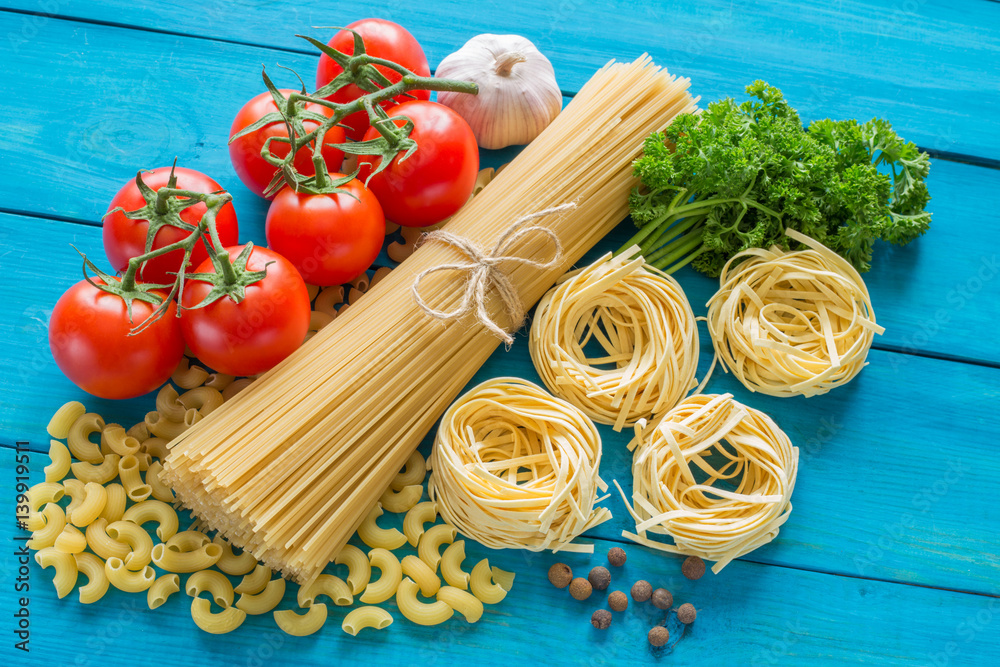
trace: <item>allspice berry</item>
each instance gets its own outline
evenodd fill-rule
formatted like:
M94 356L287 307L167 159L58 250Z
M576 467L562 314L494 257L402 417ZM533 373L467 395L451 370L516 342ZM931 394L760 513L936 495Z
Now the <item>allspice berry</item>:
M669 640L670 634L668 628L661 626L656 626L651 629L648 634L648 640L651 645L655 647L663 647Z
M650 599L653 590L651 584L647 581L643 580L639 580L631 587L631 597L637 602L644 602Z
M610 573L608 569L601 566L597 566L592 569L587 577L594 590L602 591L607 589L610 583Z
M690 556L685 559L682 565L682 572L684 576L690 580L698 580L705 574L706 568L705 562L700 558L696 556Z
M693 623L695 621L697 614L695 607L690 603L685 603L678 608L677 613L678 620L682 623L686 625Z
M600 630L604 630L608 628L612 621L612 615L608 610L602 609L598 609L592 614L591 623L594 627Z
M569 591L572 597L577 600L585 600L592 594L592 586L588 580L580 577L577 577L572 580L569 587Z
M628 604L628 598L623 591L614 591L609 594L608 601L609 605L613 611L619 612L627 610Z
M621 547L614 547L608 551L608 559L610 564L615 567L620 567L625 564L627 557L626 552Z
M567 565L560 562L552 565L548 572L548 580L557 588L564 588L569 585L573 577L572 569Z
M667 610L673 605L673 598L671 593L665 589L659 588L652 592L652 601L654 606L662 610Z

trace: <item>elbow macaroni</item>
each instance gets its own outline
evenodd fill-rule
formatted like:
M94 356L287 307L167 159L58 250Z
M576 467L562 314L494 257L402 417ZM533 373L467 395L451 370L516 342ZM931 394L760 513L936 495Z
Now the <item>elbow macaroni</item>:
M198 531L189 529L177 533L165 542L167 549L178 552L187 552L196 550L204 546L212 541L206 534Z
M28 548L36 551L53 546L65 527L66 521L63 509L57 503L47 503L41 513L33 516L39 517L44 521L43 525L32 532L32 537L26 543Z
M176 499L171 488L161 479L162 465L158 460L149 464L145 479L146 484L151 488L151 494L153 498L164 502L173 503Z
M393 619L390 613L383 608L372 606L364 606L353 610L346 615L342 623L342 629L347 633L355 637L362 629L371 628L378 630L383 629L392 624Z
M206 569L216 564L222 556L222 548L216 544L209 543L195 550L186 552L180 552L169 549L163 544L156 545L151 554L153 563L168 572L187 573L195 572Z
M437 516L437 511L436 504L432 501L426 501L416 505L407 512L404 518L403 530L411 546L417 547L420 539L424 532L424 524L429 523L433 523Z
M155 437L151 437L141 443L140 451L147 454L153 458L156 458L162 461L165 458L169 451L167 447L167 441L161 438Z
M170 505L158 500L146 500L135 504L124 513L123 517L124 521L130 521L140 526L150 521L154 521L158 524L156 533L161 541L167 541L176 534L179 526L179 521L177 513Z
M66 436L69 449L75 458L81 461L98 465L102 463L105 457L101 452L99 444L93 442L89 439L92 434L101 432L105 426L104 420L97 413L85 413L77 418L71 426Z
M43 569L52 567L54 571L53 583L57 593L58 598L62 598L69 594L75 586L78 576L77 562L72 554L61 551L54 547L46 547L36 552L35 560Z
M445 601L437 600L432 603L423 603L417 599L418 586L412 579L406 578L400 583L396 593L396 603L401 613L410 621L419 625L430 626L437 625L446 621L454 614L453 610Z
M114 480L119 474L119 456L113 453L109 453L103 457L102 462L97 465L84 461L75 462L71 464L71 469L75 477L83 482L93 482L101 484L106 484Z
M473 595L485 603L490 604L495 604L500 602L506 596L507 592L503 587L497 584L491 582L492 572L487 559L483 559L474 567L470 576L470 585Z
M515 573L502 570L496 567L492 567L493 580L506 591L509 592L512 588L515 577Z
M110 585L106 574L104 561L93 554L84 552L74 555L78 572L84 574L88 579L88 583L79 588L79 599L82 604L91 604L102 598L106 593Z
M155 404L160 417L169 421L178 422L182 422L187 408L178 401L178 393L174 387L169 382L161 388L157 394Z
M122 519L127 505L127 495L123 487L117 483L112 483L105 486L106 496L106 504L99 517L111 523Z
M107 533L108 521L100 517L87 527L85 536L90 547L97 555L106 560L113 558L124 560L131 552L129 546L113 538Z
M380 503L376 503L357 530L358 537L369 547L391 550L398 548L406 542L406 536L395 528L384 529L378 526L376 519L384 514Z
M235 606L250 615L262 615L274 609L280 602L285 592L286 586L285 578L277 578L269 581L262 592L254 594L248 593L241 594Z
M217 570L205 569L194 572L186 581L185 590L188 595L196 598L203 592L209 592L217 605L223 608L229 608L233 605L234 591L233 586L227 577Z
M174 573L168 573L157 578L148 590L147 595L147 604L151 610L155 609L163 605L170 596L180 590L180 576Z
M262 564L258 564L253 572L244 576L239 585L235 588L235 592L241 594L257 594L264 590L271 578L272 572L270 568Z
M103 485L93 482L88 482L84 487L84 494L80 501L73 510L71 517L67 509L67 515L73 525L79 527L86 527L100 516L106 506L108 498L107 490Z
M364 604L375 604L390 599L396 591L402 578L402 568L399 560L391 551L381 548L376 548L369 552L370 566L380 570L381 574L378 579L368 584L359 600Z
M403 513L407 512L419 503L423 493L423 485L410 485L397 492L391 489L387 489L380 498L379 504L386 510L393 513Z
M426 472L426 463L424 458L419 451L414 451L408 459L403 468L393 479L390 486L391 489L398 492L411 485L418 485L422 486Z
M401 562L402 574L411 578L419 587L422 595L426 597L433 597L441 587L441 581L432 569L422 560L418 557L413 555L406 555Z
M190 360L186 357L182 357L181 361L170 378L173 382L183 389L192 389L202 384L207 379L209 375L208 371L199 366L190 366Z
M57 440L51 440L48 453L51 461L49 465L44 467L45 481L51 483L58 482L65 478L71 469L72 458L67 446Z
M463 590L468 588L470 574L462 570L461 566L465 558L465 544L464 540L457 540L450 545L445 551L440 560L440 567L442 576L449 585L449 586Z
M186 392L178 398L179 403L187 410L193 409L197 410L202 417L206 416L222 405L224 400L220 391L211 387L205 386L199 386Z
M294 636L307 636L315 633L323 626L327 619L328 613L326 605L318 603L310 606L304 614L300 615L293 610L274 611L273 615L276 623L285 633Z
M444 586L437 592L436 599L445 603L454 610L462 614L468 623L475 623L479 621L484 612L484 606L482 601L468 592L464 590L450 586Z
M140 570L134 571L126 568L123 560L113 556L105 562L105 572L111 584L122 591L135 593L145 591L151 587L156 578L154 569L147 565Z
M140 449L140 442L127 434L124 428L118 425L107 425L102 432L102 443L106 442L111 452L117 454L121 457L138 453Z
M74 423L87 412L84 405L77 401L69 401L60 407L52 416L46 428L47 431L51 437L61 439L66 439Z
M349 585L338 577L330 574L321 574L314 582L307 586L300 586L297 595L297 602L300 608L307 608L312 605L316 598L324 595L331 599L336 606L350 606L353 602L353 596Z
M216 564L218 568L227 574L237 576L246 574L254 570L257 565L257 561L251 552L245 551L238 555L234 554L232 547L225 539L218 535L211 541L221 547L223 551L222 556Z
M334 562L339 565L347 565L348 569L347 582L351 585L353 594L357 595L365 589L370 580L371 570L369 559L359 548L348 544L339 552Z
M77 554L83 552L87 546L87 541L84 535L79 529L72 525L65 525L63 530L56 538L53 546L60 551L69 554Z
M448 524L439 524L433 526L424 533L418 544L418 551L419 557L423 560L435 571L441 558L440 549L441 545L445 543L453 543L457 534L456 529Z
M243 623L246 617L246 613L235 607L229 607L218 613L212 613L210 601L204 598L197 597L192 600L191 616L197 626L202 630L211 634L223 634L233 631Z
M138 459L134 455L130 455L120 459L118 463L118 468L120 481L130 499L134 502L141 502L147 499L152 493L152 488L143 482L140 472Z
M122 520L111 523L105 531L110 538L128 545L130 551L125 557L121 559L126 567L131 570L141 570L150 563L153 549L152 539L141 526L126 520Z

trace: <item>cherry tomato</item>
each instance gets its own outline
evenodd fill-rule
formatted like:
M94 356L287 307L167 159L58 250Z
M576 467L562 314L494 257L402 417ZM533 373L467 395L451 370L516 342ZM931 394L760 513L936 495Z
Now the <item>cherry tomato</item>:
M203 308L193 308L202 302L212 288L210 283L200 280L192 280L186 284L182 297L183 315L181 319L183 338L197 358L216 371L237 376L253 375L268 370L286 357L303 343L308 330L311 311L309 297L305 283L293 265L279 254L266 248L254 247L246 265L249 271L266 270L266 278L245 288L245 297L239 304L226 296ZM214 273L214 267L209 259L197 268L197 273ZM239 255L245 246L226 247L232 260Z
M172 301L162 316L135 335L128 335L133 327L144 322L157 307L151 304L136 300L132 302L132 323L128 318L125 301L121 297L101 290L84 280L70 287L57 301L49 321L49 339L51 351L58 366L69 379L88 393L107 399L124 399L139 396L158 388L168 380L183 356L184 346L175 305ZM96 284L105 284L98 278L92 278Z
M144 254L148 228L148 220L131 220L119 211L107 216L103 223L103 242L108 259L116 271L125 271L130 258ZM181 263L184 253L179 249L147 261L137 277L146 283L163 284L172 283ZM177 167L175 171L177 188L197 192L210 193L223 189L216 181L195 170ZM235 210L230 202L221 209L215 220L220 239L224 246L238 242L238 226ZM122 187L111 201L108 210L118 207L130 212L144 206L145 202L133 179ZM161 248L186 238L190 232L174 227L166 226L158 230L151 249ZM142 175L143 181L154 191L168 185L171 167L160 167ZM196 226L207 209L200 203L181 211L181 219ZM195 245L187 270L203 262L208 256L203 244Z
M346 26L362 35L367 54L397 63L420 76L430 76L429 64L423 50L415 38L403 27L393 22L380 19L362 19ZM317 70L317 88L324 86L343 71L335 61L324 54L320 58ZM349 139L358 140L370 126L367 113L357 112L346 117L342 123L352 128L346 132ZM354 34L342 29L328 42L329 46L345 54L352 55L354 51ZM338 103L348 103L367 93L351 83L327 98ZM417 90L405 95L395 96L397 102L414 99L428 100L431 92L424 90ZM385 75L390 82L397 83L403 76L396 71L377 64L377 69ZM390 100L382 104L387 109L393 105Z
M261 149L269 137L288 137L287 128L283 123L277 121L237 139L229 144L230 157L234 168L241 181L258 196L264 196L264 192L277 170L261 156ZM277 111L277 107L269 92L265 92L249 100L237 114L231 127L230 137L269 113ZM322 154L329 171L339 171L344 156L341 151L327 145L345 143L345 132L343 128L333 126L324 136ZM312 159L312 145L299 148L293 162L294 167L300 174L309 175L315 174ZM270 146L271 153L279 159L288 155L289 145L274 140ZM333 113L331 109L315 104L306 104L307 109L329 116ZM316 129L319 124L310 120L303 123L306 132ZM283 95L287 95L296 91L282 90Z
M387 112L390 118L405 116L415 123L410 137L418 143L418 150L401 162L398 154L386 169L372 177L368 185L381 204L387 219L402 226L423 227L437 223L456 213L471 196L479 169L479 154L474 134L466 121L448 107L429 101L408 101ZM359 160L360 178L364 183L379 157L361 156ZM375 139L379 134L375 128L368 128L364 140ZM395 123L401 127L405 121L400 120Z
M310 195L284 188L276 197L268 211L266 223L266 236L269 247L288 259L298 270L307 283L324 286L347 283L362 274L378 256L385 236L385 218L380 205L374 194L359 181L355 179L342 186L351 195L342 193ZM332 179L342 178L341 174L331 174Z

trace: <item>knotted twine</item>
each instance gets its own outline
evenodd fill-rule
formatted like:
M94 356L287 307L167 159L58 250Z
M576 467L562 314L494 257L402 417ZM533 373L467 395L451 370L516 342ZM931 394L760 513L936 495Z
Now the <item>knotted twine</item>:
M424 235L422 242L435 240L451 245L469 258L467 262L444 264L424 270L413 279L412 292L415 301L425 313L437 319L446 320L459 319L474 311L479 322L509 346L514 342L511 334L522 326L526 317L526 310L518 292L508 275L499 268L500 263L507 261L516 262L542 270L554 269L562 259L562 247L557 235L549 229L540 225L524 226L531 221L556 213L576 209L576 204L572 202L521 216L503 233L491 249L485 251L468 239L443 230L437 230ZM435 309L428 305L420 295L419 288L422 278L439 271L461 271L467 273L464 295L460 305L449 311ZM545 262L508 254L517 242L531 233L540 233L549 239L554 247L553 257ZM505 329L492 319L486 308L486 297L491 286L498 293L511 324Z

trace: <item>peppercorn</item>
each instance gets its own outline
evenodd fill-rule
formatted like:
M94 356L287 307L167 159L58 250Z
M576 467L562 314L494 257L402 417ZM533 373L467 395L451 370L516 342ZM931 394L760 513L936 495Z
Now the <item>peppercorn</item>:
M555 563L550 568L548 572L548 580L557 588L564 588L568 586L573 578L573 574L571 568L567 565L563 563Z
M626 552L621 547L614 547L608 551L608 559L610 564L615 567L619 567L625 564L627 557Z
M690 580L698 580L705 574L706 568L704 561L700 558L696 556L690 556L685 559L682 565L682 572L684 576Z
M592 594L592 586L588 580L580 577L578 577L573 579L569 586L569 590L572 597L577 600L585 600Z
M661 626L655 626L648 632L648 640L651 645L655 647L663 647L669 640L670 634L668 628Z
M669 609L673 603L673 598L671 593L665 589L659 588L652 592L652 599L653 605L659 609L664 610Z
M591 623L594 627L600 630L604 630L608 628L612 621L612 614L607 610L603 609L599 609L592 613Z
M628 598L623 591L614 591L609 595L608 600L609 605L613 611L619 612L627 610L628 605Z
M608 569L601 566L597 566L592 569L587 577L594 590L602 591L607 589L610 583L610 573Z
M650 583L644 580L639 580L631 587L631 597L637 602L644 602L650 599L653 590Z
M695 621L697 613L695 607L690 603L685 603L678 608L677 613L678 620L685 625L693 623Z

